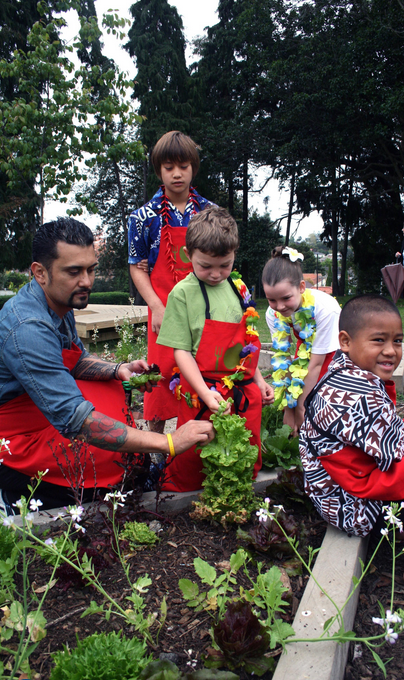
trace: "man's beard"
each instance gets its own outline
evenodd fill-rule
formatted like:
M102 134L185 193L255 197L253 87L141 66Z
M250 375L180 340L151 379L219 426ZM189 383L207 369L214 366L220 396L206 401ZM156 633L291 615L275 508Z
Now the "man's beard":
M88 304L89 300L89 296L91 292L91 289L81 289L83 290L76 291L70 296L68 302L68 306L75 309L84 309ZM80 300L74 301L74 298L79 295L85 294L89 294L85 300Z

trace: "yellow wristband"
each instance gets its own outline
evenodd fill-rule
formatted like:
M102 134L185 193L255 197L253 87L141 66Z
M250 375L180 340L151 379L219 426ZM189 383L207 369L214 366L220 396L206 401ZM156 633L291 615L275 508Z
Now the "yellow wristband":
M169 446L169 450L171 457L175 457L175 450L172 438L172 434L168 433L166 435L168 442Z

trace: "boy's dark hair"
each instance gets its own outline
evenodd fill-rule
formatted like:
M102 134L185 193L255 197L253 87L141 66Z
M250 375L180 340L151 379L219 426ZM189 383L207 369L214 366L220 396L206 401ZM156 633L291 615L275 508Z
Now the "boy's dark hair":
M231 215L223 208L215 206L209 206L192 217L186 231L186 246L190 257L197 248L200 252L214 256L222 257L233 251L237 250L239 246L239 240L237 223Z
M292 286L298 287L303 279L302 269L299 261L292 262L286 253L283 255L284 246L278 246L272 250L270 261L269 259L264 267L262 274L262 281L263 285L274 286L286 279L289 280Z
M367 294L354 297L347 301L342 310L339 320L339 330L347 333L351 338L355 336L358 331L366 325L365 317L370 314L381 313L389 313L396 314L401 319L397 306L390 300L382 296L373 294Z
M85 246L89 246L93 244L94 238L91 229L84 224L70 217L60 217L53 221L43 224L36 232L33 238L32 249L32 261L42 263L48 271L54 260L58 259L57 243L62 242L73 245Z
M198 152L199 146L188 136L178 131L171 131L164 134L158 141L154 147L151 156L151 160L156 174L161 180L161 165L167 162L171 162L179 164L187 162L192 163L193 179L199 170L200 161Z

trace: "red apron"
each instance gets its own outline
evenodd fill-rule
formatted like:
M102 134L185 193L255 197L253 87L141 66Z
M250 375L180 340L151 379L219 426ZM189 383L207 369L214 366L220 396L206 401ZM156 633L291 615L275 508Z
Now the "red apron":
M175 284L186 277L192 270L192 266L184 251L186 231L188 227L172 227L168 225L162 227L159 252L156 263L150 277L153 289L166 307L168 296ZM148 313L148 355L147 360L149 364L156 363L159 367L163 378L151 393L145 393L144 402L144 416L146 420L166 420L176 416L178 408L177 400L169 389L169 384L175 363L173 349L168 347L156 344L158 335L152 331L150 307Z
M258 386L252 379L257 368L261 344L257 336L247 335L244 315L240 323L228 323L206 319L201 339L195 359L205 381L210 385L218 383L223 386L221 377L235 373L235 368L240 362L240 351L247 343L256 346L257 350L243 363L247 368L244 381L236 382L231 390L221 390L225 399L231 396L235 402L231 411L247 418L245 427L252 431L250 443L259 447L259 454L254 468L253 479L261 468L261 450L260 435L262 404L262 397ZM194 446L171 460L167 470L167 480L164 485L163 489L179 492L196 490L201 488L205 477L202 472L202 461ZM198 409L189 407L184 397L178 403L178 428L186 422L199 416L203 419L209 420L212 411L207 409L201 413ZM181 376L182 393L194 392L185 379Z
M4 464L27 475L34 476L40 471L49 470L44 479L48 482L62 486L70 486L63 477L50 447L55 451L63 445L72 462L70 440L64 437L53 427L26 393L13 399L0 407L0 435L10 441L9 447L12 455L3 455ZM125 404L125 396L120 382L113 380L106 382L78 380L76 383L85 399L91 402L97 410L120 422L124 422ZM94 454L97 487L102 488L118 483L122 476L122 469L113 461L121 459L118 452L109 451L90 445L87 452ZM71 350L62 350L63 365L71 371L81 357L82 351L73 343ZM91 488L95 485L93 466L88 456L84 484L85 488ZM61 463L66 467L65 456L61 452L58 456Z

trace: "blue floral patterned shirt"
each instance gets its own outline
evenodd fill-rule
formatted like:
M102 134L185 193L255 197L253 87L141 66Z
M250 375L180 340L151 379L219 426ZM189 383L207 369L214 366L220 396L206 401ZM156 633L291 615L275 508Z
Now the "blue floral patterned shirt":
M161 187L150 201L137 210L133 211L128 220L129 264L136 264L143 259L148 259L149 273L153 270L159 253L161 229L164 223L164 216L162 212L162 205L163 191ZM206 206L211 205L211 202L199 195L193 188L183 214L167 199L169 209L168 224L174 227L186 227L194 213L203 210Z

